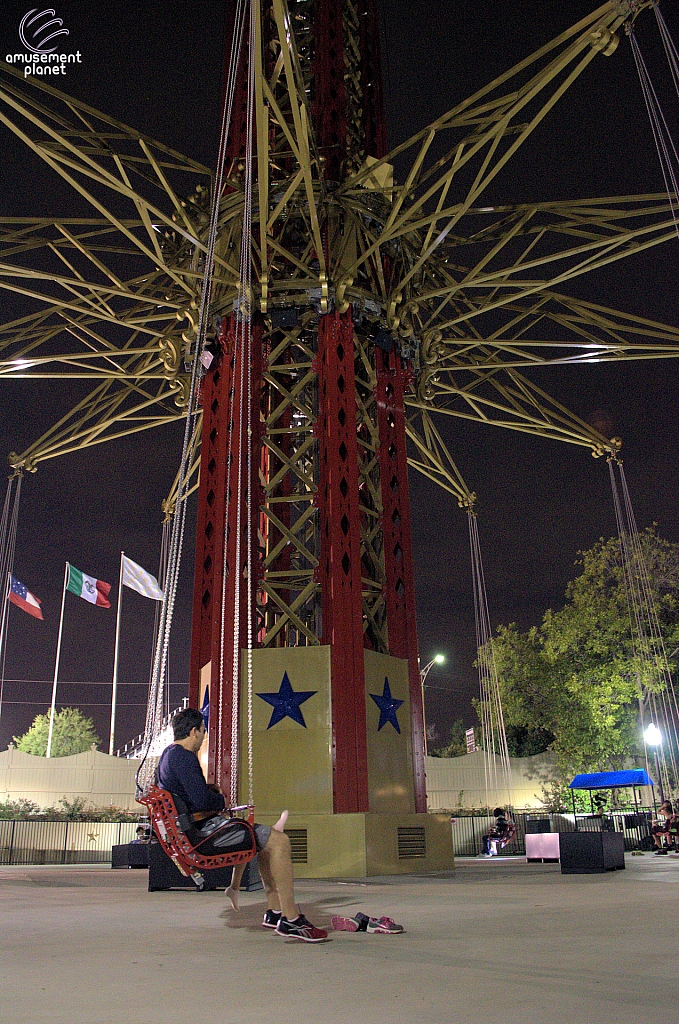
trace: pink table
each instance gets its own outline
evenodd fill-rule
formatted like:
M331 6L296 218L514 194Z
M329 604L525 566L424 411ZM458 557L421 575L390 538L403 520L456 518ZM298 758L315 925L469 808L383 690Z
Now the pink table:
M558 861L560 856L559 851L559 833L541 833L537 834L526 834L525 838L526 854L527 861L548 859Z

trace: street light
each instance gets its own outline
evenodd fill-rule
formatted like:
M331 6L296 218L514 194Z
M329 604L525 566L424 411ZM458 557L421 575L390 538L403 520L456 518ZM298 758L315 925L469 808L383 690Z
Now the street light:
M659 765L658 748L662 743L662 733L654 723L650 723L647 727L644 733L644 737L645 743L653 748L655 763L655 770L659 788L659 792L661 803L665 801L661 774Z
M442 664L446 660L444 654L438 653L426 664L424 668L420 670L421 688L421 694L423 721L424 745L424 752L426 757L428 754L428 747L426 722L425 701L425 681L428 674L432 667L436 664Z

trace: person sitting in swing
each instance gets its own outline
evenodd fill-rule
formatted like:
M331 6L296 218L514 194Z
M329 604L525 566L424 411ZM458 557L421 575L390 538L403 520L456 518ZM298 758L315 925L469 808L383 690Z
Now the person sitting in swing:
M495 820L494 824L489 830L487 834L483 836L483 845L482 856L496 856L498 844L504 846L507 838L511 830L511 826L502 807L496 807L493 812Z
M174 740L162 753L157 772L159 785L181 799L197 826L190 836L191 841L201 842L201 852L208 854L251 849L250 833L241 820L229 816L224 797L217 786L207 786L197 755L203 743L206 731L202 714L198 709L187 708L178 712L172 721ZM288 815L286 810L274 827L256 824L254 828L260 874L267 894L267 907L262 924L279 934L307 942L321 942L327 940L327 932L313 926L298 910L294 898L290 840L283 830ZM239 888L245 864L238 864L234 866L230 888L226 891L234 910L238 910ZM213 841L208 838L218 831Z
M671 801L664 801L659 810L659 819L653 823L651 831L655 848L655 855L665 855L669 852L669 848L666 842L669 838L670 834L670 829L677 817L673 810Z

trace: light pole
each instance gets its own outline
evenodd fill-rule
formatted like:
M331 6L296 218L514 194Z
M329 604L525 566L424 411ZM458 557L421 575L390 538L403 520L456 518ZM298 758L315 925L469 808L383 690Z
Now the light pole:
M662 743L662 735L660 731L654 723L650 723L644 733L645 743L653 748L654 755L656 776L658 784L661 803L665 802L662 779L659 763L658 748Z
M428 746L426 720L425 701L425 681L428 674L434 664L441 664L445 662L445 656L439 653L435 655L433 659L428 662L423 669L420 670L422 710L423 716L424 752L426 757L428 754Z

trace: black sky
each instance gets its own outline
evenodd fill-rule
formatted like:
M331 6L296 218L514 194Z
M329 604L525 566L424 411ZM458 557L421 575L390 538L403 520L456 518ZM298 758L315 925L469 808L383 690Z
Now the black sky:
M6 674L10 679L47 680L52 675L64 560L111 582L116 581L120 548L154 572L159 558L162 501L174 476L182 440L178 428L167 429L44 464L24 481L15 574L43 599L45 624L13 610ZM444 424L445 435L462 472L479 497L479 520L492 622L537 623L546 607L559 605L578 550L616 530L606 464L585 449L458 421ZM226 3L209 1L156 4L72 2L56 5L83 60L60 84L64 90L208 165L214 164L223 59ZM389 146L395 145L596 7L594 3L532 0L512 5L491 0L382 0L385 89ZM499 179L490 201L516 202L662 191L662 180L629 46L624 39L613 57L596 59ZM640 527L656 520L662 535L679 542L676 391L679 366L673 361L553 369L532 373L532 379L585 419L603 409L624 441L625 467ZM475 692L473 624L466 517L445 494L421 478L411 478L420 644L423 662L439 649L449 655L447 664L429 675L428 718L443 727L460 715L471 725L469 698ZM571 285L571 290L588 299L677 324L677 244L673 243ZM114 615L68 597L61 678L83 683L111 679ZM0 127L0 210L4 216L52 211L68 216L67 196L29 153L20 151ZM73 399L75 392L64 386L4 382L0 394L0 453L24 449ZM153 604L126 589L121 680L130 683L148 678ZM6 702L0 724L0 750L49 700L49 685L25 681L6 685ZM170 657L176 699L184 693L189 662L191 547L187 551ZM671 127L676 128L679 108L672 104L652 14L647 11L637 27L639 40L664 101ZM94 716L104 742L108 733L105 687L63 687L62 702L78 702ZM30 5L4 0L1 14L0 53L18 49L17 24ZM129 739L143 723L143 707L130 707L120 715L118 738ZM662 6L675 40L679 40L677 5ZM143 688L130 686L121 697L129 705L143 702Z

